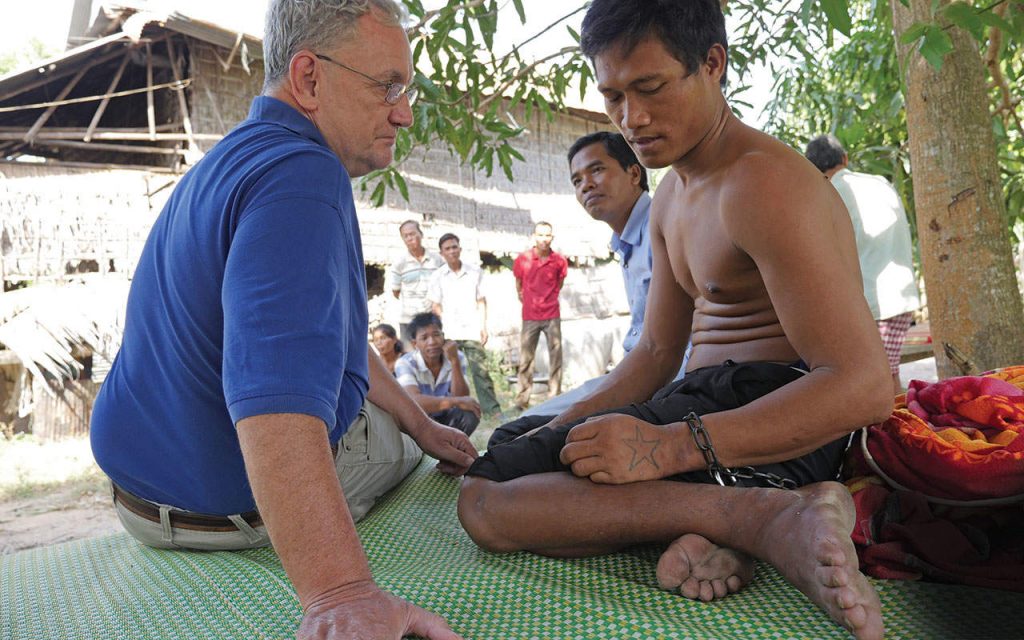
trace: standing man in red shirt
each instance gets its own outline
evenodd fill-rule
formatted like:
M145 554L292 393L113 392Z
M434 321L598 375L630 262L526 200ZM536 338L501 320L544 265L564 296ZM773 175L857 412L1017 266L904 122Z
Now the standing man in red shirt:
M520 254L514 262L513 270L516 280L517 293L522 304L523 320L520 347L520 362L518 372L518 392L515 404L520 410L528 408L533 381L534 357L540 333L544 333L548 344L550 368L549 381L549 398L561 393L561 376L562 360L559 295L568 267L566 258L551 250L553 235L552 226L546 222L538 222L535 226L533 235L534 247Z

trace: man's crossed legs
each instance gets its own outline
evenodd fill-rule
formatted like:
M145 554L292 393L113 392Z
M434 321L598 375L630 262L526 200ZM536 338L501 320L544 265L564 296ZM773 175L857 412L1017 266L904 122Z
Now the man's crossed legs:
M479 546L498 553L525 550L548 556L573 557L606 554L637 543L671 542L656 567L659 584L691 598L709 601L739 590L753 578L753 557L770 563L837 622L861 638L882 637L877 594L861 573L850 535L854 525L853 502L843 485L829 481L837 478L846 437L798 459L757 467L757 471L788 477L802 487L795 490L774 489L764 479L740 480L735 487L718 486L704 470L664 479L619 485L598 484L575 476L558 458L567 434L579 422L527 435L492 447L466 474L459 500L459 520ZM689 412L710 413L744 405L801 376L798 370L782 365L761 363L726 365L698 370L662 390L650 401L607 413L626 413L655 424L678 422ZM502 428L513 433L529 430L527 425L514 423Z

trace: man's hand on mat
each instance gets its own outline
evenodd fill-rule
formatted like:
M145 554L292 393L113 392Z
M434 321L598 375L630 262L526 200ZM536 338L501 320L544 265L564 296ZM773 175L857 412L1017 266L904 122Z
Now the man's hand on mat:
M315 602L308 607L296 635L296 640L397 640L407 635L413 635L431 640L462 640L441 617L381 590L370 581L357 589L350 589L351 585Z
M671 427L653 425L645 421L622 414L609 414L591 418L570 430L560 456L562 462L570 466L577 477L588 477L596 483L620 484L664 478L678 472L674 465L678 461L674 449L674 431Z
M433 422L431 427L424 429L417 434L416 441L419 446L424 452L438 460L437 469L443 473L455 476L462 476L476 458L478 453L466 434L457 429Z

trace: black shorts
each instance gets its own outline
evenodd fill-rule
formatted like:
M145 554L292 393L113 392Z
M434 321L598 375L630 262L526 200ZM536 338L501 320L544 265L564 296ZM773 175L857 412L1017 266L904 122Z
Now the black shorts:
M735 363L727 361L722 365L698 369L660 390L649 401L595 414L626 414L657 425L679 422L691 411L701 415L733 409L749 403L801 377L805 372L798 367L775 363ZM571 468L560 461L559 457L570 429L586 420L582 419L551 429L543 429L529 436L517 437L547 423L554 416L528 416L499 427L488 442L488 451L477 459L466 474L501 482L532 474L558 471L571 472ZM849 436L845 436L794 460L756 466L756 471L792 479L798 486L838 478ZM716 480L705 470L673 475L666 480L717 484ZM772 486L763 479L738 479L736 486Z

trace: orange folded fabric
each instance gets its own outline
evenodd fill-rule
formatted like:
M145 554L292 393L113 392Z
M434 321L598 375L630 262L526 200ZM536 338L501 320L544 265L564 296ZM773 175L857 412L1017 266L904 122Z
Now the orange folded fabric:
M936 498L960 501L987 500L1024 495L1024 367L1012 367L980 376L958 377L934 383L911 380L907 395L897 398L897 405L890 418L881 424L867 427L867 448L873 461L884 474L903 487Z

